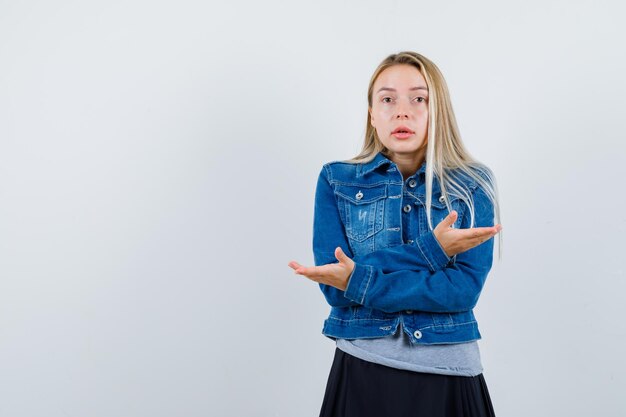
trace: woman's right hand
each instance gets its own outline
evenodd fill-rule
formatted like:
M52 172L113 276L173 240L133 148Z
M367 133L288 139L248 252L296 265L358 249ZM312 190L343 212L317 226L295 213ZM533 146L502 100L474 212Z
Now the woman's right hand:
M497 234L503 228L499 223L491 227L479 227L464 229L457 229L451 227L456 220L458 213L454 210L436 226L433 231L437 240L448 256L451 257L459 253L464 252L482 243Z

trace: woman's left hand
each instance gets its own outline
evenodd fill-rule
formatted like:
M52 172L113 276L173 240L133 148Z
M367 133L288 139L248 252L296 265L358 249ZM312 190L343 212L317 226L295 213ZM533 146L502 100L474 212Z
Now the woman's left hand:
M332 286L341 290L345 291L350 276L354 268L354 263L343 251L340 246L335 249L335 256L339 262L335 263L318 266L306 267L301 265L295 261L291 261L288 265L298 274L303 275L316 282Z

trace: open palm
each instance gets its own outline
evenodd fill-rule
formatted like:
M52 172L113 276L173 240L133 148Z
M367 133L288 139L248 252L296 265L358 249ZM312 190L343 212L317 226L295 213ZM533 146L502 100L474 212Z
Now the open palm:
M343 251L340 246L335 249L335 256L339 262L317 266L306 267L295 261L291 261L288 265L298 274L305 276L313 281L334 287L345 291L350 276L354 268L354 263Z

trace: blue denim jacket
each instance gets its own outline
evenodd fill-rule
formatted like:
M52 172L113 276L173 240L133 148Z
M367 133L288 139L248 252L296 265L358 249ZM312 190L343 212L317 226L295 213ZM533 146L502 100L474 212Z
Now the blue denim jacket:
M492 265L494 238L466 251L449 258L428 227L425 209L425 161L415 174L405 179L394 162L379 152L371 162L358 164L335 161L324 164L319 175L315 195L313 238L314 265L335 263L334 249L338 246L356 263L345 291L323 284L318 284L331 309L321 332L332 340L338 338L375 338L394 334L401 319L412 342L420 344L460 343L480 339L481 335L473 311ZM475 227L494 226L494 207L481 187L465 174L463 183L472 194L475 208ZM433 228L449 214L439 186L438 179L434 177L431 211ZM470 224L469 209L459 197L450 196L450 206L459 213L454 228L468 228Z

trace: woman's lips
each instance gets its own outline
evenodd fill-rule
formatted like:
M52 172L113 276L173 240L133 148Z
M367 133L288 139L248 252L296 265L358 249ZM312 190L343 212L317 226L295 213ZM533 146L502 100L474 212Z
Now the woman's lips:
M413 135L413 133L407 132L396 132L398 133L393 133L393 136L399 139L405 139Z

